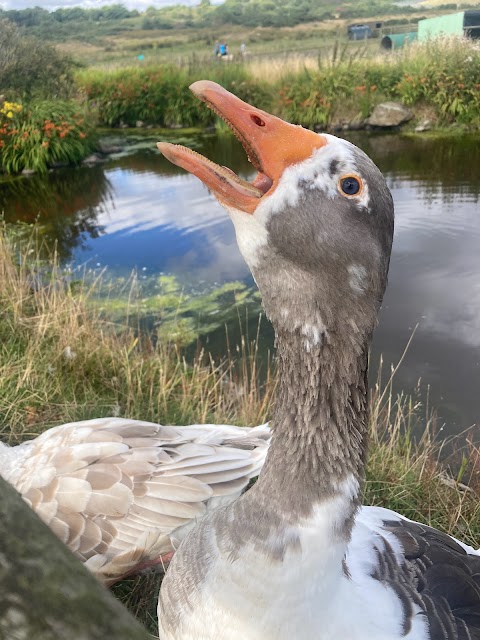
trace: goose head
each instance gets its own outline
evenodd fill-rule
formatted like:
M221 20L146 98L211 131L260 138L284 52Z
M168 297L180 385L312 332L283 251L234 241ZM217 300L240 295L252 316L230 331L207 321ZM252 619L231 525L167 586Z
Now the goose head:
M171 161L197 176L212 192L229 213L235 227L238 245L259 287L266 312L276 329L277 337L297 334L308 349L341 335L358 347L367 341L374 327L386 284L393 232L393 205L391 195L381 172L365 154L351 143L327 134L320 134L288 123L244 102L217 84L209 81L199 81L190 86L192 92L225 120L241 142L251 162L258 172L252 183L242 179L231 171L182 146L165 143L158 143L159 150Z

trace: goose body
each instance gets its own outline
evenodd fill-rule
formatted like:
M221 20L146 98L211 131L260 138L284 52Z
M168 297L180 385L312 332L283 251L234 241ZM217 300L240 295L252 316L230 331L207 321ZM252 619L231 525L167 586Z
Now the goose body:
M201 178L231 215L240 249L262 294L264 308L275 329L279 379L272 422L272 438L265 464L255 485L231 504L205 516L180 544L162 584L158 607L160 640L480 640L480 557L477 551L436 530L408 520L393 511L360 505L367 446L368 416L368 351L386 285L393 233L393 201L382 174L366 155L349 142L292 126L239 100L214 83L204 81L193 84L192 91L225 119L241 141L259 174L251 184L185 148L163 143L158 146L166 157Z
M101 581L110 584L129 574L156 563L167 563L175 549L196 520L209 511L238 497L261 468L265 459L270 433L267 425L251 428L222 425L193 425L185 427L175 427L119 418L105 418L61 425L48 430L33 440L11 447L0 443L0 474L18 490L22 497Z

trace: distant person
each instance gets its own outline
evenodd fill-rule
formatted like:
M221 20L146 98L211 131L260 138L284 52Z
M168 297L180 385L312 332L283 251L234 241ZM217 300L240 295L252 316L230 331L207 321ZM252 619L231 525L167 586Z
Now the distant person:
M241 57L245 60L247 53L247 48L245 43L241 43L240 48Z
M226 56L228 53L228 45L225 43L221 43L219 47L219 52L221 57Z
M220 52L220 45L219 41L217 41L215 42L214 51L214 56L217 57L219 56Z

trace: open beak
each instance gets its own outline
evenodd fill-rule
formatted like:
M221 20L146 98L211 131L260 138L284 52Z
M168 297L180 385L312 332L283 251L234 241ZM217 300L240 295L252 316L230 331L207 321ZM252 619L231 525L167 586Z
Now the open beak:
M253 107L238 98L216 83L209 81L197 81L190 86L191 91L226 122L243 145L250 161L259 173L252 182L244 181L228 168L220 166L184 146L161 142L156 145L167 159L198 177L214 194L222 204L252 214L263 197L271 194L275 189L285 169L310 157L315 150L327 144L326 138L307 129L287 123L276 117Z

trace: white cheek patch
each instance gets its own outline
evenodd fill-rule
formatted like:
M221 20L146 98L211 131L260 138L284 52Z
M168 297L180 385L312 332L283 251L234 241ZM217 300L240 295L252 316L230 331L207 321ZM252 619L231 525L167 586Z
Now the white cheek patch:
M235 228L236 233L237 243L242 254L250 269L254 268L258 262L260 250L268 243L268 232L264 225L255 216L231 207L226 207L229 213Z
M264 196L253 215L265 226L271 216L287 207L294 207L298 205L302 191L318 189L322 191L327 198L333 199L341 194L338 188L339 179L344 175L359 173L355 161L355 146L347 141L328 134L321 134L328 140L326 145L314 151L311 157L300 163L287 167L283 173L276 188L271 195ZM364 186L361 194L350 198L363 210L369 208L369 197L368 186L364 181ZM332 166L335 167L332 176Z
M349 284L352 290L357 294L362 294L366 290L367 286L367 272L366 268L362 265L356 264L351 264L348 268L349 280Z

